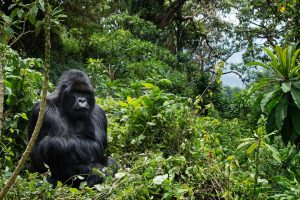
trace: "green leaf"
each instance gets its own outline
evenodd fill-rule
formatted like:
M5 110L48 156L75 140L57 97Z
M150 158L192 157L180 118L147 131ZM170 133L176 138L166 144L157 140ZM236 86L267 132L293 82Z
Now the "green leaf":
M260 104L262 112L265 112L265 108L268 102L272 99L274 95L277 91L274 91L270 92L264 95L262 101L261 99L261 104Z
M74 188L69 188L69 191L73 194L79 194L80 193L78 189Z
M250 155L252 154L254 150L258 147L258 144L255 142L253 143L252 144L247 150L247 154Z
M270 49L266 48L264 48L265 52L271 57L272 61L273 62L275 62L273 63L278 65L278 63L277 59L275 55Z
M285 93L289 92L291 88L291 82L285 82L281 84L282 91Z
M11 13L10 16L12 19L16 16L17 16L20 9L18 8L14 9Z
M229 156L225 159L230 162L235 159L235 156L233 155Z
M34 25L36 20L36 16L38 11L38 7L35 5L33 6L32 6L28 12L28 19L30 22L30 23Z
M298 108L300 109L300 89L299 89L292 87L291 89L291 93L294 101Z
M15 2L14 4L12 4L8 7L8 11L9 10L16 6Z
M300 89L300 82L293 82L292 85L292 89L293 87L299 89Z
M300 52L300 48L298 49L297 49L295 53L293 55L291 63L291 67L294 68L296 64L297 57L299 56Z
M250 62L245 65L248 66L260 66L266 69L267 69L271 68L267 65L261 62L255 61L251 62Z
M283 125L285 117L286 119L287 114L288 102L286 96L283 96L277 105L276 110L275 121L276 119L276 124L279 130L281 130L281 129Z
M118 103L120 106L125 107L126 107L127 109L128 105L127 103L120 100L119 99Z
M129 105L134 105L134 100L131 98L133 97L127 96L127 101Z
M268 149L266 150L268 150L272 153L272 157L276 160L281 163L281 160L279 156L279 152L276 150L278 149L276 149L272 146L268 144L264 143L266 148Z
M3 29L5 34L9 37L7 38L12 38L14 34L14 30L10 27L4 27Z
M23 119L28 120L26 113L22 113L21 116Z
M291 115L293 126L293 127L295 130L298 136L299 134L300 136L300 109L299 109L295 107L295 111L294 109L291 113Z
M10 24L12 23L12 19L8 16L2 13L0 13L0 18L1 16L0 20L1 18L5 23Z
M280 95L273 96L273 97L268 103L265 108L266 112L270 113L274 108L276 108L283 95L281 94L285 94L281 92L281 93L278 94Z
M17 14L20 19L22 15L23 15L24 11L23 9L19 9Z
M155 87L153 84L149 83L142 83L143 86L148 89L154 89Z
M240 144L239 145L237 148L238 149L243 148L241 147L247 146L247 145L252 143L252 141L246 141L248 142L244 142ZM251 139L253 139L252 137Z
M45 10L45 5L44 7L45 3L44 5L44 0L39 0L39 4L42 11L44 12Z
M281 59L282 63L282 65L284 72L288 72L288 65L287 61L289 61L287 59L288 55L287 57L288 48L285 48L282 53L281 57L282 61Z
M61 186L63 185L61 181L57 181L57 185L58 189L59 187L63 187Z
M36 29L40 30L42 26L44 23L44 21L42 20L37 20L35 24Z

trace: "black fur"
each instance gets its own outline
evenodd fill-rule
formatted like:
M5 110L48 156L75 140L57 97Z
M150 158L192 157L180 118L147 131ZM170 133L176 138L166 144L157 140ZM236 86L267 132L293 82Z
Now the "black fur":
M50 181L55 185L57 180L71 185L74 187L78 187L81 181L71 179L76 175L80 175L85 178L88 186L103 182L103 178L91 173L92 168L102 169L110 165L114 168L114 173L116 173L118 167L116 161L110 157L105 155L105 151L107 147L107 120L104 112L99 106L95 105L94 91L90 80L84 72L77 70L69 70L62 75L60 82L55 92L47 97L47 102L44 119L39 136L31 154L31 171L43 173L47 171L44 163L49 166L51 173ZM40 106L40 102L34 107L28 130L28 136L31 137L36 123Z

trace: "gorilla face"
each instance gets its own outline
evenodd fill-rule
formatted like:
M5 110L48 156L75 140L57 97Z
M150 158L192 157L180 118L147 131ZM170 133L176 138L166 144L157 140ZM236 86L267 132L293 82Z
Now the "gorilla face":
M62 92L61 97L61 102L62 108L64 113L67 114L70 119L75 120L84 120L89 118L95 106L95 101L94 94L93 90L87 82L82 80L77 80L75 81L71 81L70 85L65 88Z

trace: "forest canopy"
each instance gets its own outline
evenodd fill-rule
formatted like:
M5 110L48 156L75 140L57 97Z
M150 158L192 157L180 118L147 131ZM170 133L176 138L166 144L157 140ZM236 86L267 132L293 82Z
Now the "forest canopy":
M86 181L82 181L78 189L58 181L55 188L47 181L51 170L44 173L33 173L30 169L30 159L26 162L4 199L241 199L298 199L300 195L300 62L300 2L296 0L285 1L281 0L153 0L125 0L121 1L101 0L48 0L30 0L0 1L0 171L0 190L8 182L29 142L27 134L29 120L32 116L32 108L41 98L43 82L48 82L48 64L50 68L48 94L54 92L60 76L65 70L76 69L84 71L92 82L96 103L105 111L108 122L107 132L108 148L106 154L111 156L118 162L119 170L115 175L107 175L105 166L102 170L93 170L93 174L100 177L106 175L104 183L89 187ZM243 83L244 88L234 87L222 82L222 77L232 74ZM232 63L229 59L237 59L242 61ZM79 174L75 178L82 180L83 176Z

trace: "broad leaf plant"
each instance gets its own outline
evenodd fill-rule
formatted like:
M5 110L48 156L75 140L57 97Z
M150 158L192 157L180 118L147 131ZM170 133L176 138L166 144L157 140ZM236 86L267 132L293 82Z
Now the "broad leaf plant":
M262 97L260 104L262 111L268 115L267 124L267 131L270 133L274 131L281 135L283 141L286 145L290 142L295 144L299 147L300 143L300 72L299 74L300 64L298 59L300 51L300 48L297 49L298 43L283 48L278 46L273 47L273 51L269 49L265 48L264 49L268 56L270 57L271 61L266 63L260 62L252 62L247 65L255 65L263 67L268 72L269 76L261 80L253 86L253 91L257 91L261 92Z

